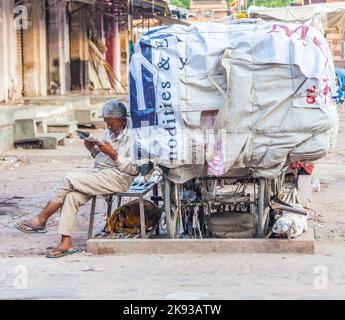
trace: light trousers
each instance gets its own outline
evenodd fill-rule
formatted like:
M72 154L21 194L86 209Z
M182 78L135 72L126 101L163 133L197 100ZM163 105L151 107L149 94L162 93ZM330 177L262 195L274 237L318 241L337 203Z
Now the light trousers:
M71 173L66 175L61 184L56 188L52 202L62 204L61 209L61 217L58 232L61 235L71 236L79 207L87 203L92 196L105 195L114 193L127 191L131 183L127 176L125 179L120 171L112 169L104 169L96 172Z

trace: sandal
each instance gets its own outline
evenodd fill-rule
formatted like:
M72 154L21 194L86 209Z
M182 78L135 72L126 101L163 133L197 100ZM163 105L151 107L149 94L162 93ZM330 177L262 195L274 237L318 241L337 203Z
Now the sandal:
M67 250L59 249L55 249L45 255L47 256L45 257L50 258L61 258L61 257L77 253L82 251L79 249L71 249ZM54 252L61 252L58 254L51 254Z
M18 222L14 224L14 225L18 230L24 233L37 233L42 234L47 233L47 231L46 227L37 227L31 226L33 225L28 222ZM28 227L32 230L29 230L23 229L22 225L23 226Z

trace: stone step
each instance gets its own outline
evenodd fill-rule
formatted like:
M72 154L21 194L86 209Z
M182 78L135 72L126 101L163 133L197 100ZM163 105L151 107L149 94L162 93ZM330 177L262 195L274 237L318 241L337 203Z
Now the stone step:
M42 97L32 97L24 98L24 101L25 105L47 106L54 106L59 105L57 106L64 105L64 106L68 105L75 108L82 107L90 107L90 96L46 96Z
M37 137L27 138L13 141L16 147L20 147L26 149L56 149L57 145L64 146L65 144L65 136L67 135L60 133L46 133L42 134L38 134Z
M65 135L66 136L70 138L74 135L73 134L77 129L77 121L54 121L52 122L48 122L47 125L48 129L48 133L64 133Z
M240 253L287 253L314 254L315 250L314 241L314 232L311 227L307 232L295 239L223 239L215 238L193 239L108 239L96 238L87 240L87 252L94 254L111 254L115 255L132 254L202 254L219 253L223 254Z

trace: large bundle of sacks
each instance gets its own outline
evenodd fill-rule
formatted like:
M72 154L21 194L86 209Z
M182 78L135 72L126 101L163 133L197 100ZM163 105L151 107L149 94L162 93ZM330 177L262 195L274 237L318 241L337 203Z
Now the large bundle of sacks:
M138 163L144 163L150 160L167 168L166 175L175 182L184 182L193 177L209 175L230 176L251 174L255 177L275 178L285 165L297 160L314 161L326 155L330 148L334 146L338 127L338 113L331 96L336 94L334 66L327 42L319 31L309 26L294 24L271 23L258 20L242 20L230 23L200 23L189 26L176 25L163 27L150 31L137 42L130 64L130 103L134 132L137 139Z

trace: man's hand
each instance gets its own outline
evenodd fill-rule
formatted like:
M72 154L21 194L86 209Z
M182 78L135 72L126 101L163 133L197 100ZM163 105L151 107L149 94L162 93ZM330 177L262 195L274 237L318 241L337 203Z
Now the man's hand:
M84 145L90 152L91 150L96 144L96 142L95 142L84 140Z
M95 142L84 140L84 145L90 152L93 158L95 158L99 152L101 151L97 148L94 147L98 144Z
M98 146L102 152L108 155L115 161L118 155L117 151L113 149L110 143L106 141L104 141L104 144L99 144Z

